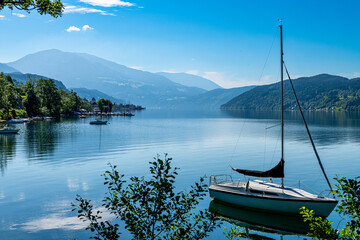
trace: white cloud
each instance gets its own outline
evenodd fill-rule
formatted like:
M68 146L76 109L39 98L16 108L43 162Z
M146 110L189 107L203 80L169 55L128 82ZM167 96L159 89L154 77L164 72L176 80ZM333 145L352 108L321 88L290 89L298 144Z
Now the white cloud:
M20 18L25 18L26 16L26 15L18 13L13 13L11 14Z
M84 228L89 225L89 222L80 220L77 216L66 216L67 211L63 211L54 213L40 217L40 218L30 220L21 224L15 224L10 227L11 230L19 229L32 232L37 232L43 230L51 230L55 229L70 230L79 230ZM99 211L103 212L101 215L103 221L111 220L115 217L103 208L96 208L92 210L95 212Z
M80 29L79 28L74 26L71 26L67 29L66 30L67 32L80 31Z
M15 197L14 201L21 201L25 200L25 193L24 192L20 192L16 198Z
M80 28L75 26L71 26L67 29L65 30L68 32L72 32L76 31L74 32L85 31L90 31L94 29L95 28L93 28L88 25L84 25Z
M135 6L135 4L133 3L127 2L120 0L80 0L78 1L83 2L94 6L109 7L128 7Z
M5 16L4 15L0 15L0 18L5 18Z
M141 66L131 66L130 68L138 70L142 70L145 68Z
M162 70L161 72L172 73L179 73L174 69L170 69L166 70Z
M184 72L188 74L196 75L200 76L200 71L198 70L191 70Z
M70 192L71 190L71 192L79 190L80 184L79 185L79 181L78 179L68 178L67 181L67 185Z
M82 190L84 191L88 191L89 190L89 186L88 186L87 182L82 182Z
M203 72L205 73L201 76L208 79L214 82L222 87L227 88L231 88L247 86L252 85L259 85L259 82L253 82L246 79L240 79L226 76L224 73L218 72ZM230 80L230 79L234 79L235 80Z
M80 7L74 6L65 6L64 9L64 14L75 13L83 14L92 13L97 13L102 15L106 15L115 16L115 14L106 12L106 11L101 10L93 8Z
M93 30L95 28L93 28L88 25L84 25L83 27L82 25L82 30L85 31L89 30Z

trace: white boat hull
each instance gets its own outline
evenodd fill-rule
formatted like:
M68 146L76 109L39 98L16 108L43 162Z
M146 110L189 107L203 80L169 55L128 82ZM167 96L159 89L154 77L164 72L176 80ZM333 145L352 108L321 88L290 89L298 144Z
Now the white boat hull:
M316 196L299 189L293 188L286 188L284 192L278 194L271 191L266 191L262 193L258 190L253 190L258 192L256 194L246 190L245 185L238 187L231 186L224 184L218 184L209 186L210 197L215 200L243 207L255 209L263 211L298 215L300 212L300 208L304 206L309 209L314 211L316 215L326 217L329 215L337 204L337 200L330 198L320 198ZM286 191L297 191L299 196L293 196L286 194Z

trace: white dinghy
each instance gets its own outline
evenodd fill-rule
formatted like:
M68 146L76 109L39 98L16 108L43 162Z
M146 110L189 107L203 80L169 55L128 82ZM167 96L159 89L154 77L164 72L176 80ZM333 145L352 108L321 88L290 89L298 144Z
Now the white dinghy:
M322 196L322 194L316 195L297 188L288 187L283 185L284 171L284 122L283 77L283 68L285 67L296 101L310 140L322 171L330 188L328 192L332 191L331 185L327 177L324 169L317 152L305 120L290 77L284 64L283 58L282 35L282 26L280 23L281 68L281 161L274 167L267 171L260 171L240 169L233 169L233 170L246 176L251 176L263 178L270 178L269 182L258 180L251 181L249 180L243 182L239 181L233 181L231 175L214 175L210 177L210 185L209 189L210 197L218 201L232 204L237 206L255 209L262 211L275 212L285 214L295 214L299 215L300 208L304 206L309 209L314 211L317 216L327 217L339 202L334 198ZM282 178L282 185L273 183L271 178Z

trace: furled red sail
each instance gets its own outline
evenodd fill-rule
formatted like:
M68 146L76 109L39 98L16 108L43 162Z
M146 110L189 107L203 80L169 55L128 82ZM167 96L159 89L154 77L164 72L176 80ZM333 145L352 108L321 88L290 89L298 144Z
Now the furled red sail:
M284 177L284 161L282 158L279 163L276 166L269 170L265 171L248 170L242 169L237 169L231 168L235 171L242 174L249 176L263 177L282 178Z

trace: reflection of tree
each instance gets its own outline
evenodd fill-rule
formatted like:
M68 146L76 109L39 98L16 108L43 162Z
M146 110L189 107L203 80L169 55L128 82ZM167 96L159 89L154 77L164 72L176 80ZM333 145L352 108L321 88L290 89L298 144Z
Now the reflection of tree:
M29 160L35 155L42 155L46 154L53 153L59 137L58 124L54 121L44 121L42 122L37 122L26 125L26 129L24 135L25 140L25 144L27 145L26 149L28 150Z
M327 126L350 127L360 127L360 124L358 120L360 116L360 112L330 111L305 111L304 114L306 119L309 124L321 126ZM238 118L259 119L280 119L281 111L260 111L252 110L254 111L243 110L229 111L222 111L232 117ZM295 121L301 120L301 117L298 111L284 111L284 119L290 122Z
M14 135L0 135L0 150L1 148L0 155L0 170L3 175L4 173L4 172L6 168L9 161L13 159L15 151L16 141L16 136Z
M314 140L319 145L331 145L340 143L346 140L354 142L360 142L360 136L360 116L359 112L332 111L327 112L323 111L306 111L304 114ZM308 141L308 137L300 115L297 111L286 111L284 113L285 127L299 127L294 131L287 131L286 137L292 140L301 141ZM235 111L222 111L226 114L234 118L253 119L260 119L279 120L280 123L280 111L254 111L239 110ZM330 131L328 127L334 127ZM351 131L352 127L357 131Z

